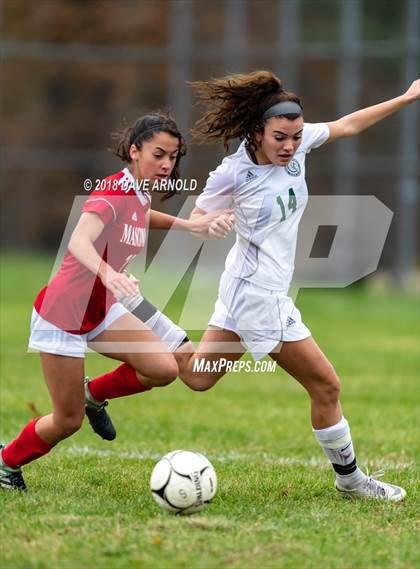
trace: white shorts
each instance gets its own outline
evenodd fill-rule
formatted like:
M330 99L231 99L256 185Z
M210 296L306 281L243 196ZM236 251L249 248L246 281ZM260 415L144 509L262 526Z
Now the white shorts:
M226 271L222 275L219 287L219 294L215 306L215 310L208 324L235 332L239 336L244 347L252 353L254 360L258 360L270 353L281 342L288 342L302 340L312 335L302 321L300 311L296 308L291 298L275 291L263 288L243 279L234 277Z
M33 309L31 321L31 332L29 340L29 349L36 351L77 358L84 358L88 342L95 338L121 316L128 313L128 310L121 304L117 302L112 305L105 318L99 325L89 332L84 334L72 334L64 331L42 318L35 309Z

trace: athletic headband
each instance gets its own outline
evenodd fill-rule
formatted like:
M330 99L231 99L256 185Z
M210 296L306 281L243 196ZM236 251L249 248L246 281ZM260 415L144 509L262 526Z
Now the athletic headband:
M301 107L298 103L291 101L284 101L276 104L272 106L263 113L262 118L263 121L267 120L272 117L294 115L302 115L303 111Z

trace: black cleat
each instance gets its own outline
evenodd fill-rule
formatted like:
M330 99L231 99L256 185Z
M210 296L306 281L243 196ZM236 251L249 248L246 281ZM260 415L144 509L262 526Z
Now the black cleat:
M116 431L110 418L105 408L108 404L108 400L102 403L96 403L92 400L88 388L89 378L84 378L85 385L86 403L85 412L93 431L99 435L102 439L111 441L116 438Z
M1 454L0 457L0 487L6 489L12 490L16 490L26 492L27 488L23 478L21 469L13 469L5 465L1 459ZM0 451L6 446L0 443Z
M108 401L106 401L98 406L94 406L90 404L86 405L85 412L91 426L95 433L96 433L104 439L110 441L116 439L116 431L110 418L108 414L104 408L108 405Z

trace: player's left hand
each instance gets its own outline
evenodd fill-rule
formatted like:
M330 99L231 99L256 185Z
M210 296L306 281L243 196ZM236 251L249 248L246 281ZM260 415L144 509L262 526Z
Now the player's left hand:
M139 282L134 276L134 279L128 277L127 274L115 271L111 266L103 264L101 268L101 272L99 274L103 284L113 294L117 300L124 297L130 297L139 293L139 288L138 284Z
M416 100L420 98L420 79L418 79L414 81L413 82L404 95L410 102Z
M202 215L191 221L191 226L190 230L193 234L209 239L221 239L226 237L234 228L234 216L232 210L217 210L217 211Z

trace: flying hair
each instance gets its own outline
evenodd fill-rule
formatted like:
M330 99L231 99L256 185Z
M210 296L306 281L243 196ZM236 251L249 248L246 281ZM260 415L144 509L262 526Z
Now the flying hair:
M192 134L197 141L203 143L222 139L225 150L229 151L229 141L236 138L246 141L249 146L254 147L254 135L258 132L263 132L266 120L262 119L264 112L274 105L284 101L291 101L298 104L302 108L300 100L295 94L284 90L282 80L271 72L262 70L246 74L237 74L209 80L192 82L191 86L199 101L206 109L203 116L196 122L192 130ZM294 119L294 115L287 114L287 118Z

